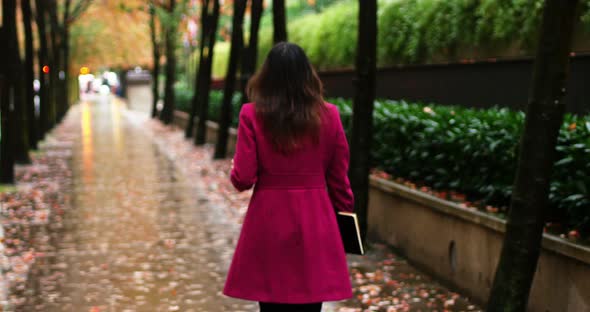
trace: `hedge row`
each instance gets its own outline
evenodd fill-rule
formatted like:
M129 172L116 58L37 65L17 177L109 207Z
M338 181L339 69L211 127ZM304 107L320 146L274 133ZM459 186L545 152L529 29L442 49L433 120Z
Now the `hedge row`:
M309 14L294 20L288 23L288 31L289 41L296 43L302 46L308 55L312 63L320 69L331 67L350 67L354 62L354 54L356 50L356 43L357 7L356 2L344 1L331 6L326 9L321 13L317 14ZM272 46L272 27L260 29L259 54L258 64L262 64L268 52Z
M519 140L524 123L524 113L497 108L484 110L467 109L462 107L418 104L401 101L384 100L375 102L374 129L373 166L381 169L392 175L441 190L452 190L466 194L469 201L479 201L483 205L508 206L516 170ZM590 235L590 161L590 116L567 115L561 128L557 148L558 154L551 183L549 220L560 223L571 229L578 229ZM349 125L351 116L351 100L334 99L343 116L343 122Z
M409 103L402 101L380 100L375 103L374 123L374 142L372 154L372 165L394 176L441 190L451 190L466 194L470 201L480 201L483 205L508 206L517 162L517 149L525 114L502 109L475 110L460 107ZM590 159L590 116L583 117L567 115L561 128L557 147L558 155L555 165L550 194L551 206L549 220L561 223L571 229L578 229L590 235ZM346 132L350 132L351 101L344 99L328 99L339 107ZM210 96L210 119L217 120L222 96L221 92L213 91ZM177 96L179 109L188 110L191 97L179 92ZM239 110L239 96L234 98L234 126L237 122Z
M472 57L494 57L508 50L523 54L530 54L534 47L543 6L543 0L444 0L380 0L378 15L378 62L380 66L414 63L423 63L455 60ZM344 0L328 7L321 13L309 14L290 20L288 24L289 40L302 46L315 66L320 69L353 67L356 48L358 1ZM261 64L272 45L272 23L266 22L260 30L259 55L258 63ZM590 0L583 0L580 18L581 28L590 31ZM220 50L215 72L225 76L223 68L227 62L229 49ZM264 20L272 18L270 14L265 14Z

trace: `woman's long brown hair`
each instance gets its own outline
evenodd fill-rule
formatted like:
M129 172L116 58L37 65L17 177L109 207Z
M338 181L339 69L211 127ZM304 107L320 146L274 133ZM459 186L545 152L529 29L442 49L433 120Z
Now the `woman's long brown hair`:
M318 142L323 110L325 109L322 84L317 74L310 64L305 52L296 44L283 42L275 45L268 55L261 69L249 82L247 88L248 96L255 106L256 114L261 121L266 134L275 150L285 154L294 151L309 137L316 143Z

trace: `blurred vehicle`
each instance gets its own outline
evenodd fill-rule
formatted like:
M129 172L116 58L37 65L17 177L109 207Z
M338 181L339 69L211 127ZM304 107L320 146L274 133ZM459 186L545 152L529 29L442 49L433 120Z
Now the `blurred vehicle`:
M39 92L40 88L40 81L38 79L34 79L33 84L34 92L37 93Z
M89 94L93 93L97 91L94 87L94 82L95 78L94 75L90 74L85 74L83 75L79 75L79 84L80 90L82 93Z
M100 88L102 85L102 78L95 78L92 82L92 89L94 93L99 93L100 89Z

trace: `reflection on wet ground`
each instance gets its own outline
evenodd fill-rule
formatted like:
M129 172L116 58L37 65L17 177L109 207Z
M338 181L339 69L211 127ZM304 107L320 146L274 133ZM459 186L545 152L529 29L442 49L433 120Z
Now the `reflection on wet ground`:
M197 189L176 172L172 163L157 148L141 129L126 121L117 102L104 98L94 102L86 102L74 108L73 114L79 115L81 138L73 146L73 186L70 203L71 207L60 228L50 227L47 231L48 241L40 246L45 255L38 258L32 270L27 304L18 310L25 311L255 311L257 305L224 297L220 292L233 249L237 225L226 223L199 200L202 196Z

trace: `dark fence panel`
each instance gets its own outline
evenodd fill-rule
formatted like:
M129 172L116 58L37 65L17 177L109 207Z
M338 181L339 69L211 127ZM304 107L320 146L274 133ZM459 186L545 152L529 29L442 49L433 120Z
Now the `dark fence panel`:
M440 104L457 105L478 108L488 108L494 106L508 107L514 109L523 109L526 105L532 74L533 61L529 59L519 59L515 60L492 60L467 63L405 66L401 67L380 68L377 73L377 98L404 99L410 101L432 102ZM585 55L572 57L571 72L568 82L566 101L567 112L582 114L590 113L590 88L588 84L590 80L590 56ZM327 97L353 97L355 91L354 82L354 72L350 70L340 70L319 73L324 85Z

